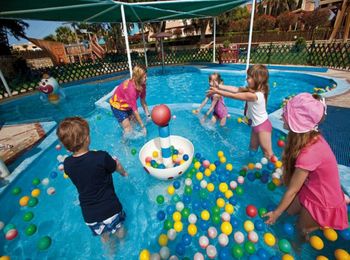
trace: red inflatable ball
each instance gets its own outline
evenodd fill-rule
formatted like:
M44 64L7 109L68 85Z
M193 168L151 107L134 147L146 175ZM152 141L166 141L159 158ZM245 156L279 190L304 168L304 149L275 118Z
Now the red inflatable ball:
M277 145L280 147L284 147L285 146L285 142L282 140L278 140Z
M171 118L171 112L169 108L165 105L163 104L161 105L156 106L152 109L151 116L153 121L156 125L161 126L167 126Z
M8 240L12 240L16 238L18 234L18 231L16 229L12 229L10 230L6 233L5 238Z
M258 211L257 212L257 208L253 205L248 205L246 208L246 213L249 217L253 217L252 218L256 216Z

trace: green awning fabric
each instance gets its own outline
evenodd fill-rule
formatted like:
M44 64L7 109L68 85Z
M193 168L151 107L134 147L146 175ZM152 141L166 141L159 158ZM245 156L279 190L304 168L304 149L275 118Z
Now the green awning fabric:
M181 19L200 18L213 17L230 10L249 1L250 0L189 0L167 1L132 3L124 3L116 1L98 0L8 0L1 1L0 10L0 18L13 18L39 20L75 22L122 22L120 7L124 5L125 14L127 22L144 22Z

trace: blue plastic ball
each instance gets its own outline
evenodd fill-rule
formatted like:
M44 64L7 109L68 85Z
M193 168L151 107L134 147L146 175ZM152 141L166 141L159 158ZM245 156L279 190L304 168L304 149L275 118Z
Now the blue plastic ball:
M265 226L265 224L263 220L261 219L256 219L254 222L255 229L258 231L260 231L264 230Z
M290 236L292 236L294 233L294 226L292 224L288 223L284 223L283 225L283 229L286 234Z
M224 174L220 174L219 177L219 182L226 182L226 178L227 179L225 175Z
M192 202L192 208L195 210L200 210L201 209L201 205L200 201L196 201L198 200Z
M186 205L190 203L191 201L191 196L185 195L184 195L182 199L183 203Z
M220 165L220 161L215 161L214 164L215 166L219 166Z
M210 207L210 202L207 200L205 199L201 201L201 207L204 209L209 209Z
M202 231L204 231L208 230L209 226L210 226L210 222L208 221L200 220L199 222L199 226Z
M237 228L239 225L239 220L237 218L233 217L231 217L230 222L233 228Z
M199 191L201 187L199 187L201 186L197 183L193 185L193 191Z
M217 179L217 178L215 174L211 174L209 178L211 182L215 182Z
M231 259L230 252L228 248L227 247L222 249L221 249L219 253L219 259L222 260L227 260Z
M259 248L257 251L257 255L258 255L260 259L264 260L265 259L269 259L269 255L267 251L263 248Z
M275 169L275 165L271 162L270 162L267 164L267 168L270 170L274 170Z
M199 171L203 173L205 171L205 167L204 166L200 166Z
M172 215L175 211L175 206L173 205L169 205L168 207L167 205L166 211L168 215Z
M180 187L181 185L179 181L177 180L173 182L173 185L175 189L181 188Z
M182 241L185 246L189 246L191 244L192 238L189 234L185 233L182 237Z
M203 162L205 159L206 158L202 157L199 159L200 163L204 163Z
M201 158L201 154L200 153L196 153L195 156L195 158L199 160Z
M274 204L269 204L266 209L267 209L267 212L274 211L276 207L276 205Z
M248 180L252 181L252 183L255 179L255 176L253 172L249 172L247 175Z
M255 254L251 254L253 255L250 255L248 259L251 260L260 260L259 256Z
M269 181L269 176L265 174L263 174L260 179L261 182L265 184Z
M235 206L235 204L236 206L238 202L236 197L234 196L233 196L229 199L229 203Z
M269 175L270 175L270 172L268 170L264 169L262 171L263 176L264 174Z
M178 243L176 246L176 252L179 256L183 256L185 253L185 247L182 243Z
M161 211L158 211L157 215L157 219L160 221L164 220L166 215L164 211L163 210L159 210Z
M173 152L174 155L176 155L180 152L176 149L174 149Z
M224 198L224 194L218 191L215 195L216 200L220 198Z
M55 179L57 176L57 172L53 171L50 173L50 177L53 179Z
M282 258L277 256L278 255L274 255L270 257L269 260L279 260Z
M186 154L183 155L183 160L186 161L189 159L189 156Z
M340 235L344 240L349 241L350 239L350 230L349 228L347 229L342 230L338 233L340 233Z

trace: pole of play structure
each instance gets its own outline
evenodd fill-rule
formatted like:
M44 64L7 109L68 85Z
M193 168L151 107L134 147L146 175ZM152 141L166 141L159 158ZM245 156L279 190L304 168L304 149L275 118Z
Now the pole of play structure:
M213 20L213 63L215 63L216 57L216 17L214 17Z
M128 37L126 23L124 8L124 5L121 5L121 13L123 26L123 30L125 39L126 49L127 53L128 61L130 76L131 78L132 76L132 65L130 51Z
M4 76L0 68L0 77L3 84L5 88L7 93L8 93L9 96L12 96L11 90L10 89Z
M147 53L145 40L144 31L144 27L142 22L141 25L142 30L143 44L144 48L145 62L146 67L147 69L148 65Z
M255 7L255 0L252 0L252 7L251 12L250 27L249 36L248 47L247 56L246 67L246 71L248 70L250 61L251 47L252 38L253 28L254 21Z
M8 169L2 159L0 157L0 178L4 178L7 177L10 173Z
M163 42L163 38L162 37L160 38L161 44L161 48L162 62L162 71L164 74L164 51Z

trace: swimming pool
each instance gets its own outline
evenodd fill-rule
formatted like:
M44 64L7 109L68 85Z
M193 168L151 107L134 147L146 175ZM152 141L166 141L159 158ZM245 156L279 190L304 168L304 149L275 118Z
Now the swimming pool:
M51 146L18 177L5 191L0 198L0 221L15 224L20 236L11 241L5 240L4 236L0 236L0 255L6 254L15 259L55 259L61 257L73 259L106 259L106 253L98 238L92 237L82 218L75 188L58 168L60 163L56 157L66 155L66 151L54 149L57 142ZM79 107L90 124L92 138L91 149L101 149L119 157L130 174L128 178L121 178L118 174L114 174L115 188L127 214L126 226L129 232L124 242L116 244L118 252L114 259L136 259L141 249L146 248L153 253L159 252L158 236L167 232L163 228L163 221L157 220L157 213L161 210L165 211L175 206L174 197L167 194L166 189L174 182L162 182L152 178L145 173L136 155L132 155L131 151L134 147L138 152L146 141L157 136L158 131L155 125L148 123L148 136L126 141L121 140L121 130L116 121L109 111L94 109L85 112L78 96L75 103L68 102L73 106L72 110L61 111L65 116L75 113ZM194 68L178 67L166 75L158 75L157 69L150 73L148 80L148 91L147 100L149 104L166 103L179 103L171 109L174 116L170 124L171 134L181 135L192 141L195 147L195 152L212 162L218 160L216 153L220 150L224 152L228 162L233 164L233 172L227 177L226 182L236 178L243 165L260 160L261 153L255 158L249 158L247 152L250 130L246 125L237 123L238 114L233 114L225 128L214 128L202 124L191 112L192 105L181 105L181 103L197 103L202 100L210 71L201 71ZM234 228L234 232L240 230L244 233L242 225L247 218L245 208L249 203L259 208L271 208L277 204L283 190L279 188L271 191L266 184L257 179L263 171L252 170L243 185L244 195L236 195L234 219L230 222L238 226ZM220 174L205 178L216 185L216 191L209 194L207 199L200 198L198 189L199 181L193 176L192 196L183 196L185 176L180 179L181 187L176 192L190 210L199 216L202 210L213 207L217 192ZM280 239L284 238L292 241L296 236L284 233L283 224L294 223L291 218L284 218L277 225L258 231L259 239L254 248L261 254L255 253L250 257L261 258L262 252L271 256L283 256L278 246L268 247L264 244L262 234L268 231ZM348 242L340 236L336 242L325 242L328 248L316 253L307 243L302 246L302 256L294 255L299 259L311 258L321 254L332 258L334 249L340 248L350 251ZM21 208L18 203L20 197L30 194L34 186L38 187L41 191L38 205L32 208ZM198 246L198 239L207 223L197 222L198 232L189 246L186 246L184 255L178 254L179 258L193 256L196 251L205 252ZM94 96L82 98L87 102L94 102L105 93L112 90L116 83L104 83L99 91L93 92ZM36 250L36 245L39 238L47 235L52 238L52 246L45 251ZM227 84L244 82L244 74L221 73ZM171 256L180 251L183 232L178 234L176 240L168 242ZM313 86L311 80L307 89L300 88L304 78L293 88L282 90L283 97L301 91L312 90ZM216 245L219 253L229 251L234 244L231 234L230 245L226 249L218 245L217 239L211 240L211 244ZM39 228L33 236L27 236L24 231L31 222ZM276 144L281 133L274 130L273 139L274 150L278 155L282 151ZM32 185L33 178L49 178L49 185ZM271 75L277 83L276 88L282 88L283 75ZM273 99L280 96L272 91L269 105L279 107L279 102ZM23 221L23 214L29 211L34 212L34 218L29 222ZM156 196L163 194L167 201L162 205L156 204ZM243 108L242 103L227 101L229 105L235 108ZM65 89L67 97L73 90L78 92L79 87L70 87ZM19 195L12 195L11 191L16 187L21 187L22 191ZM50 187L54 187L57 192L53 195L48 195L46 191ZM189 223L184 220L184 231ZM244 259L250 254L245 253ZM88 92L84 90L84 96ZM24 120L18 117L18 121ZM220 226L216 225L219 231Z

